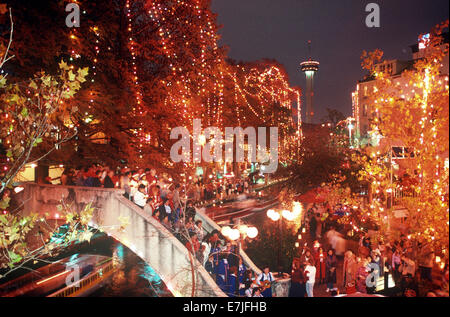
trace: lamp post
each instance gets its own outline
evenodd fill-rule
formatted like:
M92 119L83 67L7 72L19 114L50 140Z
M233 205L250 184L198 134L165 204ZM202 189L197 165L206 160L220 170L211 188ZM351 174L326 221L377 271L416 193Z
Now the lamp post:
M222 227L221 232L223 236L233 241L237 241L237 251L238 259L240 258L241 242L247 238L253 239L257 237L258 233L258 229L255 227L245 225L240 223L240 219L238 219L238 223L233 227L227 226ZM239 260L238 263L238 267L236 279L236 287L235 294L239 296Z

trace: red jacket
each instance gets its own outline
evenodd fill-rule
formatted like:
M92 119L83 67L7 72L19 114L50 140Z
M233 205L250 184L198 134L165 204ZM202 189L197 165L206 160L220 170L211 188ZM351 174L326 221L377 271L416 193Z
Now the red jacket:
M315 256L316 275L316 279L325 279L325 275L326 267L325 265L326 255L323 251L322 253L317 252Z

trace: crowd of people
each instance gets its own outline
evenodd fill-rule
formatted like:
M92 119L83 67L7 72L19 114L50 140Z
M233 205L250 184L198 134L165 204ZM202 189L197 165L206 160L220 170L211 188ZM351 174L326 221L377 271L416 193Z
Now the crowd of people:
M144 192L148 195L152 193L154 187L159 187L163 193L173 189L175 184L171 177L164 174L161 176L157 175L155 169L145 168L141 168L133 170L129 168L121 168L113 169L108 166L104 166L95 163L87 167L69 168L65 168L59 179L61 185L113 188L123 188L131 198L141 185L145 186ZM211 174L210 177L202 176L189 177L189 186L183 189L188 197L195 202L203 202L215 199L224 199L237 195L250 192L252 184L251 178L222 177L221 179L213 178ZM48 176L38 181L47 184L51 184L55 181Z
M239 253L238 247L235 242L226 240L216 229L211 232L204 235L203 239L199 238L200 234L196 231L190 231L188 240L184 239L186 247L197 259L204 266L206 270L213 278L221 290L230 297L272 297L272 290L271 286L275 279L270 271L268 266L264 267L262 273L256 276L253 270L247 267ZM179 236L180 241L184 238Z
M196 219L196 203L218 198L222 199L237 194L250 192L249 180L232 180L193 179L189 188L185 188L166 177L157 177L155 169L115 170L92 163L91 167L75 169L65 169L60 178L61 185L68 185L109 188L122 188L125 196L157 220L183 242L186 247L205 267L223 291L231 296L264 297L272 296L270 284L275 280L268 267L258 276L246 268L237 252L237 246L227 240L218 232L206 233L201 220ZM432 277L435 255L431 245L423 241L413 241L403 234L398 240L372 242L369 234L362 235L357 249L347 246L345 235L334 224L329 222L330 211L320 212L320 208L327 207L314 204L305 214L303 232L308 232L311 246L303 248L300 256L293 259L289 297L313 297L315 285L326 284L326 292L333 296L342 291L348 294L356 292L374 294L378 280L368 284L368 276L378 276L384 284L384 289L392 288L388 281L391 279L404 296L439 296L448 294L448 263L443 267L444 277L441 281L437 281ZM337 285L337 272L338 262L342 262L342 285ZM426 284L426 295L419 289L419 283ZM189 198L184 207L180 194ZM323 241L328 247L327 251L319 241Z
M326 291L332 294L336 293L339 289L336 287L337 279L337 258L333 249L329 249L326 253L322 247L316 240L312 248L304 247L300 257L295 257L292 264L291 285L289 295L291 297L314 297L314 289L315 285L326 284L327 288Z
M292 264L290 297L314 297L314 285L326 284L326 290L332 297L342 292L349 295L357 292L365 294L374 294L379 290L384 290L383 294L398 296L448 296L449 274L448 267L448 259L443 268L437 265L435 253L431 244L420 239L416 241L403 234L396 239L375 239L367 232L361 235L359 242L355 245L348 243L343 234L325 219L316 214L313 207L305 215L303 232L308 232L308 238L299 257L295 257ZM337 273L338 261L342 266L341 285L337 285L338 279ZM321 222L319 231L316 223ZM328 247L326 253L323 244ZM440 274L431 274L435 272Z
M133 202L160 223L184 244L187 249L205 268L215 280L218 286L229 296L250 297L263 297L272 296L270 283L274 281L273 275L266 269L258 276L244 264L235 243L224 238L219 231L215 230L209 233L204 230L202 220L197 219L195 204L213 199L225 199L232 196L250 192L250 181L246 179L234 180L227 179L217 180L209 179L205 181L200 178L192 180L193 187L186 189L166 176L158 177L154 169L140 169L136 170L124 169L119 171L111 169L107 166L93 164L89 167L76 169L65 169L60 178L60 184L65 185L110 188L120 188L124 190L124 196ZM189 198L184 206L180 196L183 192Z

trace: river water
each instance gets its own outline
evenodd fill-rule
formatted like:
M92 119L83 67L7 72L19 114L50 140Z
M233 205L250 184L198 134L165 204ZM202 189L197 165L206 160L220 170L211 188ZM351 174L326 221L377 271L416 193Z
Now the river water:
M128 248L111 238L108 238L96 243L93 248L96 253L112 256L114 262L117 268L118 268L106 285L94 293L89 296L94 297L172 297L172 295L164 283L152 268Z

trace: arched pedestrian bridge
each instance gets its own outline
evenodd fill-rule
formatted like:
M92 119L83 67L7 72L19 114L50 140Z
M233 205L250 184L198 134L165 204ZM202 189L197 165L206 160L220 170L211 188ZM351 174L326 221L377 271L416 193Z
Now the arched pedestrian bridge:
M176 238L161 224L150 215L123 196L122 190L69 186L49 185L30 183L26 183L21 194L24 202L24 213L50 214L49 218L57 218L59 212L57 206L61 204L62 200L70 204L77 210L82 210L86 204L90 203L95 208L92 220L92 225L101 229L106 233L129 248L150 265L165 283L173 295L187 297L193 296L202 297L222 297L227 296L218 286L201 264L195 259L191 255L181 242ZM200 210L197 213L197 218L201 219L205 230L209 232L221 228ZM259 270L242 250L241 253L245 264L259 274ZM122 223L119 219L127 219L128 224L121 230Z

